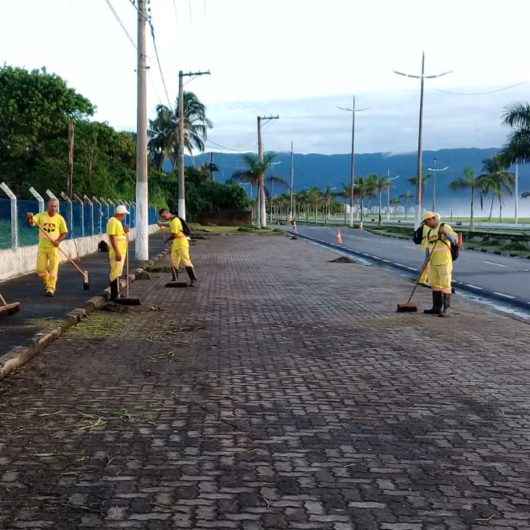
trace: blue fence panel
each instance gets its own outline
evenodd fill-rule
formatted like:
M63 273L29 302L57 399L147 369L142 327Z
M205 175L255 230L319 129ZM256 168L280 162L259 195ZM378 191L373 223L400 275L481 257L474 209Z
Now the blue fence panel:
M136 206L134 205L132 205L130 210L131 214L130 216L131 218L131 228L135 228L136 226Z
M75 226L73 204L70 202L63 200L61 203L61 213L65 219L68 229L68 239L72 239L74 236L74 230Z
M73 226L72 233L73 237L77 238L82 236L82 209L80 204L73 202Z
M0 198L0 248L11 248L11 222L10 199Z
M84 213L84 232L85 236L88 236L92 235L92 213L91 209L90 204L86 203L83 203Z
M31 213L35 214L39 213L39 205L37 200L17 200L18 220L19 242L19 246L24 246L33 245L38 243L38 229L28 226L26 219L26 214Z
M95 203L94 206L94 217L95 233L98 234L102 233L103 227L102 208L101 206Z

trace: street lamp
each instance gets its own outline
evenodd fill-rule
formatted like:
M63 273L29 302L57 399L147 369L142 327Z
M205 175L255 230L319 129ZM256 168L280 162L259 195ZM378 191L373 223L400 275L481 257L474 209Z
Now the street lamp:
M336 107L340 110L350 112L352 113L352 129L351 156L351 179L350 202L350 227L353 227L353 216L354 198L355 176L355 121L356 113L368 110L367 108L356 108L356 99L353 95L353 103L351 108L343 107ZM360 229L362 229L362 220Z
M437 189L436 188L436 179L437 173L440 173L448 170L450 166L447 166L443 168L438 168L438 162L437 158L434 158L434 168L428 168L428 172L429 171L432 173L433 177L433 186L432 205L432 209L435 213L437 208L436 193Z
M420 225L423 206L423 142L422 138L423 124L424 88L424 83L425 79L435 79L444 76L452 72L448 71L434 75L425 75L425 52L422 53L421 74L418 75L409 74L394 70L395 74L409 78L418 79L420 80L420 96L419 117L418 140L417 169L417 200L416 223L416 227Z
M387 188L387 222L391 221L390 220L390 193L392 182L400 178L400 174L392 178L389 178L389 175L390 171L388 170L387 172L389 184Z

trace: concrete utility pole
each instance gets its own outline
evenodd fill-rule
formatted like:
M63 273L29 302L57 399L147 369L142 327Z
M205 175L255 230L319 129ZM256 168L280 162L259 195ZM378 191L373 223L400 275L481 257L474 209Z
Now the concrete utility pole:
M290 170L290 219L294 219L295 216L294 211L294 145L291 140L291 147Z
M137 52L137 144L136 167L136 193L137 215L135 247L136 258L141 261L147 261L149 257L148 222L148 175L147 152L147 117L146 94L146 42L145 35L147 16L145 6L147 0L138 0L137 4L138 18Z
M434 75L425 75L425 52L422 53L421 71L421 75L413 75L394 70L395 74L406 77L416 79L420 79L420 98L419 117L418 140L417 171L417 199L416 222L416 227L420 226L423 207L423 119L424 97L424 83L425 79L433 79L441 77L451 73L451 71L449 71Z
M261 174L259 178L258 187L257 223L259 227L265 228L267 225L266 198L265 189L265 175ZM264 150L262 138L262 123L267 121L279 119L279 114L275 116L257 116L257 123L258 149L258 156L261 163L264 159Z
M74 161L74 153L75 131L75 125L73 121L68 122L68 171L67 188L67 192L68 196L72 196L73 192L73 183Z
M437 210L437 173L443 172L449 169L449 165L443 168L438 168L438 162L437 158L434 158L434 168L428 168L428 171L432 173L433 179L433 188L432 205L432 209L435 213Z
M353 113L352 114L352 121L351 144L351 157L350 168L351 172L350 195L350 202L349 223L350 227L353 227L354 217L355 173L355 135L356 117L356 113L367 110L367 108L356 108L356 98L357 97L353 96L352 108L342 107L337 107L341 110ZM361 230L362 228L362 220L361 222Z
M184 134L185 136L184 127L184 77L192 77L206 75L210 75L210 71L192 72L183 73L185 72L179 70L179 83L178 106L178 216L185 220L186 220L185 182L184 151Z
M519 165L517 162L515 165L515 185L514 189L515 197L515 201L514 208L515 206L514 216L514 220L515 224L518 224L519 204Z

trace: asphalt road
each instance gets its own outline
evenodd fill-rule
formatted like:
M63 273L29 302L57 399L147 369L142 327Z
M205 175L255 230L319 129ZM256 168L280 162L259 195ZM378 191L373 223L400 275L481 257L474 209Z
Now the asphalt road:
M467 286L477 294L491 295L500 300L530 308L530 261L525 259L507 257L488 254L476 251L464 250L455 263L455 279ZM424 255L421 249L411 241L395 239L377 235L355 229L342 228L344 247L367 254L371 256L385 260L387 264L401 266L408 269L411 273L417 271L422 263ZM299 233L329 243L335 243L337 229L333 227L298 226Z

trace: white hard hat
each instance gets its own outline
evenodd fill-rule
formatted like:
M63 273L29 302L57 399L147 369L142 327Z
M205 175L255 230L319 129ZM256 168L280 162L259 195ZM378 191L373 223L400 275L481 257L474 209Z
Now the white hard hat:
M125 205L118 205L116 208L115 213L118 214L122 214L129 215L130 212L127 209Z

